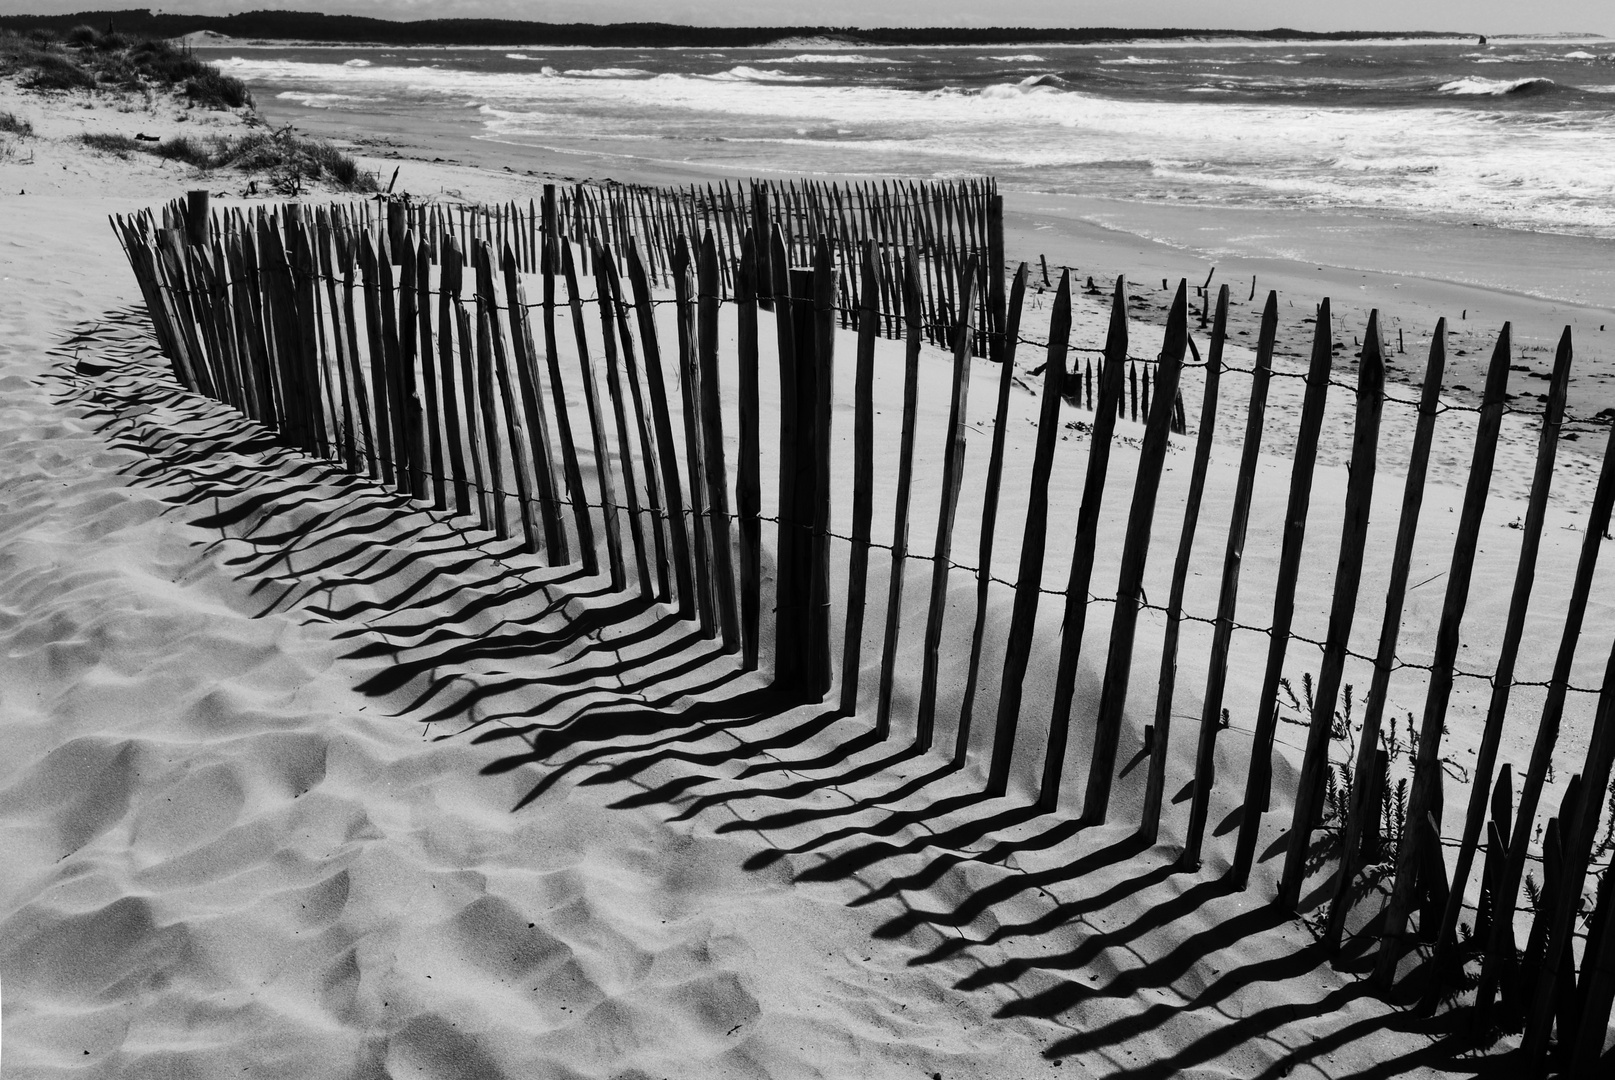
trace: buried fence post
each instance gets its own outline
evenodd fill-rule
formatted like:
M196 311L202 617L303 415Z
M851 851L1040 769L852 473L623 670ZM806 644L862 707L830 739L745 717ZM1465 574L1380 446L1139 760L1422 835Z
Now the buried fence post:
M1407 471L1379 641L1354 767L1356 779L1350 796L1339 870L1329 912L1325 941L1330 951L1338 951L1350 902L1350 887L1358 866L1368 859L1368 848L1378 848L1379 800L1385 795L1379 736L1392 673L1397 664L1395 653L1422 504L1446 358L1445 319L1441 319L1432 341L1418 411L1418 418Z
M510 248L505 248L503 266L511 341L527 435L531 443L534 485L542 520L546 558L549 565L558 566L570 562L570 552L562 519L554 466L554 456L543 399L535 344L524 291L517 268L517 258Z
M188 245L198 248L205 248L210 242L209 192L205 189L187 191L185 207L185 231Z
M940 644L947 604L947 584L951 563L952 540L966 452L965 432L979 275L977 258L973 256L967 262L960 284L961 305L955 335L948 427L943 452L941 487L932 569L930 600L923 648L921 688L917 711L916 749L923 752L930 748L934 735L936 695L940 661Z
M686 518L682 483L679 475L677 446L667 405L668 395L647 270L636 245L630 243L627 261L641 343L652 424L670 535L677 614L681 620L688 620L696 615L694 576L691 555L690 523Z
M1201 502L1214 437L1224 350L1227 336L1228 288L1221 287L1205 369L1205 386L1190 482L1168 604L1149 766L1139 832L1140 837L1152 844L1157 840L1164 789L1168 744L1177 671L1177 649L1183 604ZM1178 420L1182 413L1181 394L1173 393L1173 431L1181 431Z
M1082 648L1103 491L1106 479L1114 429L1125 390L1123 379L1128 340L1125 281L1118 275L1113 297L1098 404L1090 440L1090 449L1066 593L1060 652L1038 806L1050 811L1057 803L1067 744L1077 668Z
M646 410L636 349L628 318L629 305L625 302L616 257L604 260L604 282L609 296L625 369L624 376L633 410L633 430L637 434L642 464L650 530L654 551L656 579L653 597L660 604L670 600L669 551L664 529L667 523L658 472L661 459L656 436Z
M1249 765L1244 806L1231 879L1240 890L1247 886L1263 814L1269 808L1272 746L1277 726L1277 693L1294 613L1294 599L1299 577L1318 440L1322 422L1332 356L1329 302L1325 297L1318 309L1312 359L1306 381L1307 385L1297 437L1274 602L1271 635Z
M775 645L774 685L794 695L801 680L803 640L806 612L802 609L800 551L806 543L797 505L798 457L806 451L798 432L798 365L811 363L813 345L810 318L799 318L796 309L804 303L797 298L803 290L811 293L811 281L799 281L800 276L812 271L791 271L783 229L775 222L768 240L774 280L780 287L773 298L776 321L780 397Z
M1511 326L1505 323L1498 340L1488 372L1472 461L1452 559L1431 669L1407 818L1411 822L1419 822L1431 803L1439 758L1441 737L1454 677L1454 667L1482 518L1487 500L1505 401L1510 355ZM1394 886L1386 910L1374 979L1382 990L1388 990L1393 982L1419 865L1417 833L1410 833L1399 852Z
M1028 274L1024 261L1016 272L1002 323L995 330L994 356L1000 365L999 391L994 418L993 436L986 479L978 551L976 610L966 685L956 732L953 764L963 766L967 755L988 612L988 602L1011 389L1013 384L1020 320Z
M1123 549L1108 652L1094 732L1082 818L1088 824L1105 824L1132 666L1132 654L1142 600L1144 574L1162 471L1170 437L1172 403L1188 341L1186 283L1181 281L1168 317L1160 360L1154 411L1146 411L1147 428L1140 452ZM1044 809L1053 810L1057 796L1046 788L1043 794Z
M1441 918L1432 970L1437 974L1425 999L1433 1007L1452 953L1471 865L1485 820L1489 790L1499 747L1534 578L1567 393L1572 351L1568 327L1559 344L1540 432L1537 459L1528 506L1523 524L1520 553L1481 743L1472 771L1471 794L1453 877L1452 894Z
M677 240L674 263L675 306L676 312L679 388L693 546L697 621L702 637L710 641L717 633L713 603L712 535L705 464L705 444L701 434L700 367L696 352L699 347L700 323L691 248L687 236L681 234Z
M1334 720L1335 701L1342 679L1361 578L1373 490L1383 398L1384 372L1377 309L1371 311L1358 374L1352 450L1334 592L1322 662L1314 696L1305 752L1299 777L1279 895L1280 906L1294 909L1299 903L1311 833L1322 814L1325 774L1330 767L1328 752Z
M1560 1036L1569 1044L1575 1033L1564 1030L1566 1016L1556 1008L1565 980L1574 981L1575 961L1572 945L1576 920L1583 897L1583 890L1603 806L1601 796L1606 790L1615 761L1615 649L1612 649L1603 677L1597 708L1579 779L1572 779L1560 816L1562 861L1559 873L1547 881L1549 901L1545 906L1547 937L1540 970L1534 986L1528 981L1523 987L1528 1005L1523 1046L1527 1066L1535 1073L1540 1071L1548 1048L1547 1042L1556 1018L1560 1021Z
M456 376L454 348L456 321L454 311L459 305L459 294L462 286L460 253L452 235L445 235L439 252L439 319L438 342L439 379L444 412L444 425L448 449L448 465L453 481L454 507L450 515L463 515L469 512L470 497L461 424L470 403L462 407ZM362 379L356 379L357 408L365 429L366 440L368 445L368 423ZM350 289L349 302L349 328L352 322ZM360 373L355 356L353 370Z
M1227 680L1228 652L1232 634L1250 509L1255 483L1277 327L1277 293L1270 292L1261 321L1246 427L1223 564L1212 644L1208 657L1207 685L1204 694L1190 812L1181 863L1185 869L1198 867L1215 771L1215 743L1221 723L1221 708Z
M756 248L762 232L745 231L741 241L741 256L734 289L737 303L739 420L735 500L739 533L740 625L742 640L742 667L749 672L759 666L760 642L761 522L758 300L756 291L759 269L764 260Z
M991 796L1003 796L1007 787L1042 584L1045 550L1047 541L1048 489L1060 427L1059 419L1071 322L1070 271L1064 270L1052 306L1039 417L1014 602L1005 652L986 793Z
M874 451L873 446L874 415L873 392L875 341L878 329L879 267L875 257L875 241L866 239L862 248L861 288L857 316L857 345L854 392L854 434L853 495L846 617L843 649L840 711L848 716L856 713L860 669L873 504Z
M811 502L802 502L804 492L798 491L799 503L811 512L811 569L806 596L809 603L808 677L805 687L810 700L821 701L829 691L833 677L829 637L830 612L829 573L830 558L831 408L834 370L836 271L828 239L821 236L815 248L812 297L813 362L811 384L802 383L803 365L798 364L799 388L811 390L811 398L797 400L804 422L811 424L812 473Z
M540 549L538 529L534 519L534 510L536 503L532 446L526 416L518 406L517 392L512 380L510 358L505 347L505 337L494 288L493 252L486 243L479 243L475 249L476 297L480 313L484 314L491 354L493 383L504 418L503 432L507 440L525 551L536 554ZM498 429L489 427L490 445L498 443ZM492 416L492 397L487 406Z
M541 260L543 317L546 365L550 386L550 394L556 422L557 443L561 454L563 477L577 535L583 573L590 577L598 572L598 553L587 492L584 485L563 384L559 358L556 322L556 280L561 271L562 242L556 233L553 185L545 185L545 245Z
M923 335L923 304L913 248L909 248L902 262L902 281L905 330L905 362L903 410L897 471L891 565L876 722L874 733L877 740L884 740L889 733L891 704L894 687L906 561L908 556L908 520L912 482L918 387L918 367Z
M647 601L654 600L656 589L651 574L652 549L645 532L645 522L638 494L639 485L628 414L629 402L624 386L623 365L619 350L607 267L615 270L615 258L608 249L596 247L593 252L596 299L599 312L607 391L611 406L623 482L624 500L628 517L629 535L633 548L636 581L641 598ZM654 537L657 522L652 518L650 524Z
M718 352L720 289L719 265L714 235L708 231L698 252L698 347L693 358L698 370L699 393L696 407L701 416L703 474L707 484L707 499L710 527L709 531L718 621L723 651L728 655L742 651L738 614L726 467L723 441Z
M1507 838L1507 855L1495 892L1495 913L1475 1002L1477 1020L1483 1023L1492 1003L1502 967L1512 955L1512 916L1527 855L1527 841L1558 735L1571 670L1591 590L1596 565L1615 502L1615 430L1611 432L1588 519L1559 648L1529 765L1522 782L1515 828Z
M618 505L612 471L612 458L607 444L604 416L600 406L596 369L588 348L578 274L570 244L562 248L562 266L568 293L568 300L577 348L584 395L601 496L601 506L606 543L611 591L616 592L624 588L626 575L623 558Z

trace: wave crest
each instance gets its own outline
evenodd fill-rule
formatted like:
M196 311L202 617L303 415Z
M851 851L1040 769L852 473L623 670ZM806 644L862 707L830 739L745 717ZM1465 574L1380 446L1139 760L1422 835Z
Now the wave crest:
M1557 88L1557 84L1551 79L1540 77L1523 78L1513 80L1491 79L1476 77L1468 77L1447 82L1438 88L1440 93L1458 96L1503 96L1535 94L1549 92Z

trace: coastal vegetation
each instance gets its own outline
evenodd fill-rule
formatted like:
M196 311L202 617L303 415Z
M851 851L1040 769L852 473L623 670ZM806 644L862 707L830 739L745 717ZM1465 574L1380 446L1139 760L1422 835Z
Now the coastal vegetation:
M251 107L252 97L243 82L200 60L189 51L162 38L128 36L113 29L98 31L88 25L78 25L62 35L49 28L33 28L22 33L0 29L0 75L16 75L22 88L47 91L107 90L117 92L177 92L198 107L221 110Z
M26 138L33 136L33 127L30 121L19 118L10 112L0 110L0 131L20 137Z
M258 122L251 95L243 82L196 58L189 49L167 40L118 31L110 19L104 31L82 23L60 34L49 28L33 28L21 33L0 29L0 77L13 77L25 89L42 92L174 95L193 107L241 112L252 122ZM126 158L133 153L150 154L208 171L227 169L266 176L269 188L279 194L297 194L310 182L323 181L340 191L365 192L376 190L376 176L361 169L353 159L325 142L300 138L286 130L255 130L239 136L176 136L165 140L110 132L85 132L77 138L91 150ZM0 112L0 130L23 138L34 134L30 121Z
M146 153L208 171L230 169L242 172L266 174L271 189L280 194L298 194L308 182L323 181L339 191L372 192L378 187L375 175L360 168L352 158L325 142L299 138L286 129L274 131L256 131L237 137L207 136L201 137L179 136L159 141L141 141L121 134L88 132L80 136L80 142L92 149L126 158L131 153Z

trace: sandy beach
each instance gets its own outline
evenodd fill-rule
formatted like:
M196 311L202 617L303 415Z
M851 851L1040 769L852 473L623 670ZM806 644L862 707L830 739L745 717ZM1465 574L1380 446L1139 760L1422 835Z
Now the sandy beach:
M281 446L225 406L179 391L154 347L135 284L106 219L206 186L219 206L256 205L243 176L87 150L79 133L239 132L243 118L155 103L26 94L3 82L0 105L35 129L0 145L0 728L0 973L8 1077L659 1078L1377 1077L1498 1074L1514 1036L1475 1050L1450 1011L1426 1018L1372 996L1359 955L1334 966L1312 933L1325 881L1311 878L1301 920L1269 906L1289 808L1276 796L1249 894L1222 887L1239 793L1216 792L1204 869L1176 873L1210 632L1185 628L1163 837L1153 849L1130 841L1145 770L1128 767L1118 780L1111 826L1029 810L1041 761L1027 749L1004 799L980 798L988 725L977 723L968 767L905 753L917 697L921 622L905 621L894 738L868 739L879 663L866 647L858 716L781 703L681 623ZM1529 413L1562 326L1575 326L1578 373L1546 527L1518 680L1546 679L1607 429L1583 422L1614 403L1614 306L1567 292L1608 251L1565 238L1422 237L1438 249L1419 274L1391 273L1384 252L1411 234L1344 244L1338 264L1194 252L1196 229L1243 236L1239 214L1157 215L1143 236L1134 210L1014 192L1007 198L1009 255L1135 284L1134 355L1158 351L1167 279L1231 284L1237 333L1250 331L1267 288L1285 301L1279 371L1303 369L1316 302L1328 295L1347 345L1379 307L1395 358L1392 393L1412 400L1436 317L1448 317L1454 361L1412 579L1403 658L1428 663L1474 427L1470 405L1499 324L1516 324L1518 414L1506 416L1444 753L1461 772L1474 754L1505 621L1539 425ZM543 180L602 180L600 162L487 143L474 159L428 130L336 131L299 119L419 200L526 201ZM1301 380L1274 379L1239 618L1258 626L1270 615ZM1228 376L1186 609L1211 614L1234 489L1248 378ZM1389 406L1353 650L1373 652L1413 414ZM1351 402L1333 394L1308 528L1307 593L1328 597L1341 529ZM1011 398L1005 501L992 557L1004 574L1017 565L1038 402L1030 376ZM1091 415L1065 407L1044 581L1061 588L1070 560ZM1092 593L1113 597L1143 425L1120 423ZM1237 639L1218 773L1243 778L1267 638ZM1166 595L1189 474L1189 442L1172 441L1145 588ZM1604 560L1571 683L1596 689L1615 629L1615 568ZM1061 612L1051 597L1041 609L1024 714L1048 720ZM924 350L918 437L923 462L946 436L948 356ZM874 394L887 461L902 400L901 344L881 341ZM1074 715L1097 708L1111 608L1092 604ZM970 443L954 552L976 555L986 440ZM1595 694L1573 694L1558 774L1543 802L1556 806L1590 728ZM1527 760L1542 691L1515 693L1501 760ZM952 577L945 654L968 655L974 578ZM1134 677L1121 751L1135 765L1154 703L1152 679ZM930 549L942 478L920 470L910 545ZM1012 592L994 586L984 671L998 670ZM987 431L997 369L976 361L969 423ZM849 459L853 379L837 377L835 467ZM1443 267L1495 257L1494 245L1530 253L1493 274L1442 278ZM1084 297L1072 340L1100 346L1108 311ZM609 172L620 182L679 183L709 175L695 168ZM895 477L877 470L875 536L890 537ZM964 674L942 678L943 744L951 748ZM1159 667L1162 621L1145 613L1136 670ZM1418 709L1426 681L1413 671L1398 681L1391 717ZM904 609L924 621L929 565L908 574ZM1296 634L1322 639L1328 606L1319 600L1297 612ZM1280 770L1295 767L1306 730L1280 725ZM1022 334L1046 337L1048 297L1034 297ZM1090 739L1076 722L1066 775L1081 775ZM1284 243L1313 250L1333 225L1313 221ZM1286 673L1317 672L1318 650L1295 645ZM867 594L886 596L888 561L875 558ZM836 546L833 587L846 589L847 547ZM834 519L846 521L852 494L837 488ZM765 374L764 408L777 408L779 386ZM1035 722L1016 746L1041 745Z

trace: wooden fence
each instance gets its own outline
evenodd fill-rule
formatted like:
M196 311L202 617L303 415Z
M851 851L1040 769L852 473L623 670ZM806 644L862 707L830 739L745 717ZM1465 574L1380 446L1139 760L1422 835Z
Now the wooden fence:
M1027 278L1023 263L1004 296L987 188L957 263L951 240L928 259L914 242L923 201L858 202L873 189L841 189L811 205L860 208L834 230L781 193L792 188L752 186L681 203L686 217L632 189L546 191L542 208L478 211L458 220L410 209L401 230L351 205L206 214L181 206L112 221L142 290L162 352L185 387L235 407L315 455L675 610L746 668L762 666L771 641L774 683L802 700L824 700L842 673L860 670L872 536L876 337L895 330L905 340L905 393L875 732L890 733L915 454L915 385L922 345L951 316L948 430L916 709L916 748L933 746L944 618L953 575L974 574L978 594L967 684L953 747L963 761L980 684L1006 419ZM1482 965L1474 1008L1478 1023L1521 1022L1533 1069L1552 1059L1585 1075L1602 1053L1615 983L1615 875L1596 865L1603 796L1615 763L1615 653L1577 778L1532 845L1615 487L1615 440L1605 455L1532 756L1516 796L1511 764L1498 765L1503 722L1523 635L1573 357L1568 329L1559 345L1485 730L1460 814L1446 816L1441 748L1512 356L1508 328L1499 336L1480 408L1439 630L1428 665L1407 663L1397 652L1446 355L1445 323L1437 324L1420 399L1378 649L1364 657L1347 648L1361 585L1385 379L1374 316L1353 385L1353 452L1321 666L1307 698L1307 739L1295 790L1278 903L1298 906L1308 868L1309 838L1322 827L1339 835L1324 933L1338 950L1366 874L1388 883L1375 978L1387 991L1419 942L1433 947L1428 1001L1456 982L1462 961ZM1102 363L1085 377L1094 408L1069 580L1063 592L1043 588L1054 452L1063 397L1070 398L1070 274L1061 276L1041 371L1039 423L986 770L988 795L1006 790L1042 595L1064 604L1057 671L1038 805L1054 810L1064 779L1073 697L1088 613L1113 604L1085 790L1083 819L1102 824L1108 817L1141 613L1165 616L1140 834L1153 843L1159 831L1181 630L1191 620L1212 626L1182 869L1198 868L1216 771L1232 636L1246 629L1270 638L1229 880L1248 885L1264 813L1332 358L1327 300L1319 314L1293 458L1271 623L1253 628L1235 620L1276 337L1277 298L1269 295L1256 348L1245 436L1214 617L1183 610L1222 377L1228 292L1217 299L1170 597L1152 605L1142 591L1164 464L1181 428L1179 378L1190 367L1187 290L1180 285L1154 367L1115 596L1089 597L1116 422L1127 393L1128 323L1124 282L1116 285ZM974 351L1000 365L979 555L974 567L953 561ZM847 535L831 523L831 391L839 326L855 328L852 514ZM1417 666L1429 676L1410 784L1393 793L1385 722L1392 673ZM1373 665L1353 760L1331 762L1347 658ZM780 405L776 417L759 405L759 340L771 306L779 367ZM573 429L556 323L571 316L587 431ZM720 305L733 303L738 331L736 405L718 387ZM849 545L844 641L834 655L831 543ZM763 516L762 440L778 439L777 518ZM1541 859L1523 950L1514 938L1528 861ZM1472 935L1457 933L1475 860L1481 860L1481 892ZM676 348L663 349L656 306L676 311ZM859 707L856 676L842 677L839 704L848 715ZM1443 854L1443 821L1459 820L1455 866ZM773 537L774 595L764 596L764 538ZM1580 909L1588 874L1601 875L1591 916ZM591 354L585 320L596 312L603 364Z
M619 277L627 274L626 256L631 244L639 251L647 276L663 288L672 288L677 237L713 236L719 252L718 295L733 300L742 236L778 226L791 264L809 265L820 239L828 241L843 271L837 285L838 323L848 328L861 291L862 264L857 249L865 238L876 241L880 296L880 334L894 339L905 334L904 258L917 259L922 331L928 343L947 347L960 310L963 267L974 258L979 272L973 355L986 356L993 318L1003 307L1003 277L989 278L987 267L1003 267L1002 200L992 179L960 182L892 182L834 185L818 181L764 181L695 185L686 188L615 185L546 186L544 198L489 206L410 201L407 197L348 206L348 217L372 232L385 225L395 251L407 230L426 246L435 265L442 237L454 236L462 253L471 250L474 239L485 239L497 253L509 246L522 273L540 271L541 236L559 233L575 243L578 273L589 276L595 251L614 253ZM752 287L765 310L774 296L773 274L766 262L758 266Z

